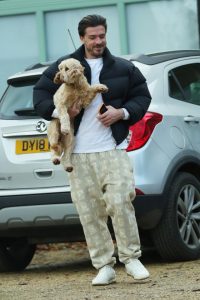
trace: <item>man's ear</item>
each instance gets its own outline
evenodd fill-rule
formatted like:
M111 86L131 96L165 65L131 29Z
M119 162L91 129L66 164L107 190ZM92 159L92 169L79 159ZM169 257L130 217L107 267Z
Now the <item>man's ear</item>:
M83 44L85 40L84 37L85 36L78 36L80 37L80 40Z
M62 84L63 83L62 79L61 81L60 72L57 72L55 76L53 81L54 81L55 84Z

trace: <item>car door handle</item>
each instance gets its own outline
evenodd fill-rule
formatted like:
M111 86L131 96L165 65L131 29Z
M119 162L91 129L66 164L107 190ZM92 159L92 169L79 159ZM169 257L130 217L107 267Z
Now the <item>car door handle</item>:
M185 116L184 118L184 121L187 123L193 122L194 123L199 123L199 118L197 118L193 116L187 115L189 116Z
M51 178L53 175L53 170L45 169L37 169L39 170L34 170L34 172L36 176L37 177L41 179Z

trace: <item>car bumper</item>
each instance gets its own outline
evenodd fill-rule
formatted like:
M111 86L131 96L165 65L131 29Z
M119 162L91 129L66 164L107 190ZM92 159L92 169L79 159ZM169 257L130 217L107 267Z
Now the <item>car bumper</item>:
M16 193L11 195L1 193L0 200L0 236L2 231L9 229L32 227L32 228L47 227L76 225L80 225L80 222L76 208L72 202L71 195L69 190L58 192L54 190L50 192L48 189L48 193L41 193L37 191L37 193ZM133 203L135 210L137 221L140 228L145 230L154 228L159 222L165 206L165 197L162 195L137 195Z
M0 210L5 208L14 207L22 207L44 205L63 204L72 203L71 195L69 191L66 192L62 191L64 192L60 192L38 193L24 193L5 195L1 195L0 198Z
M53 189L35 190L1 191L0 196L0 236L5 236L8 232L11 233L17 230L22 232L28 228L32 230L40 228L46 228L67 227L71 225L80 225L80 221L75 207L72 202L71 197L70 191L66 189L60 189L61 191L59 193L57 188L51 188Z

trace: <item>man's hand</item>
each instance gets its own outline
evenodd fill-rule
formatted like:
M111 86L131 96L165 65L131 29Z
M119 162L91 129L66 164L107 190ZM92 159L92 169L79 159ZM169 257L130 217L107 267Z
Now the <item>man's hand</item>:
M72 107L68 108L68 113L70 117L70 119L72 119L77 115L80 113L81 107L80 109L80 104L78 103L74 103L74 105Z
M106 112L102 114L98 114L97 117L100 122L106 127L108 127L112 124L124 118L124 113L123 109L117 109L109 105L110 106L106 106L107 110Z

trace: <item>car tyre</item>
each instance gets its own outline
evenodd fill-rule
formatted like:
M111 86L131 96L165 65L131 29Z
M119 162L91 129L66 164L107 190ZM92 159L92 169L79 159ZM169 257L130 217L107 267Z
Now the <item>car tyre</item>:
M200 254L200 217L199 219L200 211L200 183L194 175L184 172L179 172L170 187L168 195L168 203L161 221L157 227L152 231L152 235L155 246L161 257L167 260L179 261L183 260L193 260L199 258Z
M36 245L30 245L27 241L26 239L16 239L14 240L5 241L0 240L0 272L23 271L21 270L23 270L28 266L34 255L36 249Z

